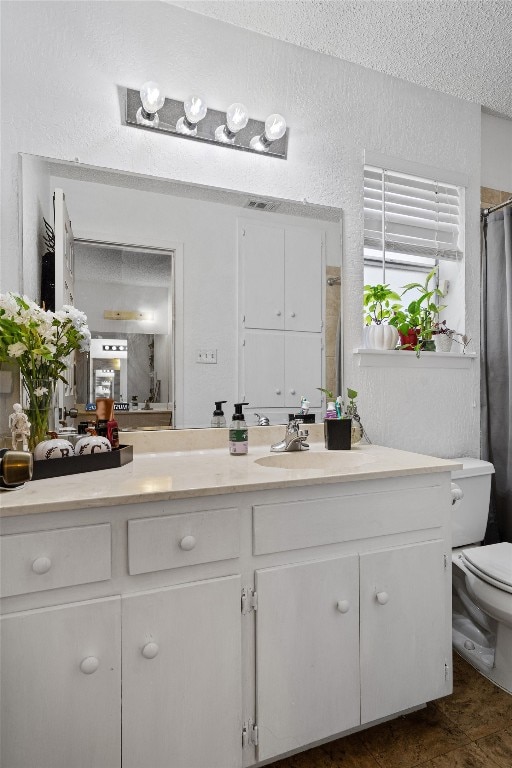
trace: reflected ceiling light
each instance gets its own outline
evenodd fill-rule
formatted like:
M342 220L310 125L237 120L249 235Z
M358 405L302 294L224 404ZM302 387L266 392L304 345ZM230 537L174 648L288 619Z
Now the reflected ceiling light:
M197 125L205 116L207 112L207 106L205 101L201 96L193 95L188 98L184 103L185 116L179 118L176 124L176 132L190 136L197 136Z
M237 102L230 105L226 111L226 123L217 127L215 131L215 139L220 142L233 144L237 133L241 130L246 127L249 119L248 111L244 104Z
M149 81L144 83L140 90L140 97L142 105L137 111L136 118L138 124L151 127L158 127L159 121L158 110L161 109L165 101L165 96L162 95L160 87L156 82Z
M260 152L266 152L273 142L283 137L286 132L286 122L283 116L277 113L274 113L267 118L265 122L265 130L260 136L256 136L251 139L250 144L251 148Z

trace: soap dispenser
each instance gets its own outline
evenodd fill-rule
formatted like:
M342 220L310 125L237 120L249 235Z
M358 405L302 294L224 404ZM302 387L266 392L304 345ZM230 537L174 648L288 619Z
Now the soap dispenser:
M241 403L235 404L235 412L233 415L229 431L229 451L231 455L246 455L248 452L248 430L244 415L242 411L242 407L250 403Z
M215 409L211 421L211 428L217 428L226 427L226 420L221 406L228 401L215 401Z

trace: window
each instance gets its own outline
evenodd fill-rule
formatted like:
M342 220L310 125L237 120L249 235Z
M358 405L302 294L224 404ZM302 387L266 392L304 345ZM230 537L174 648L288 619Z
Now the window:
M387 283L400 294L400 287L411 282L423 283L427 274L434 266L438 266L437 284L446 296L441 302L448 305L439 318L447 320L447 326L464 333L464 285L463 252L464 228L463 224L464 188L435 179L411 175L391 169L367 164L364 169L364 284ZM415 298L413 291L406 293L406 303Z

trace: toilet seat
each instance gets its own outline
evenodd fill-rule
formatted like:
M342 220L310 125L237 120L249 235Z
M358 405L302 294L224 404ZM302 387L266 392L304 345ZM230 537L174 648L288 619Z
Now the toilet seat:
M462 559L467 569L487 583L504 591L512 593L512 543L504 542L503 543L462 550Z

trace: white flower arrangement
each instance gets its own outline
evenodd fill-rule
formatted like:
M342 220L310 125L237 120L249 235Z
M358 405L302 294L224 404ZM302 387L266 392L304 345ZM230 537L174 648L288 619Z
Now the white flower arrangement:
M0 295L0 362L15 360L18 364L25 380L33 380L66 381L63 374L67 366L66 359L73 350L86 351L90 348L91 335L87 325L87 318L84 313L69 305L64 305L62 310L54 312L44 310L26 296L10 293Z

